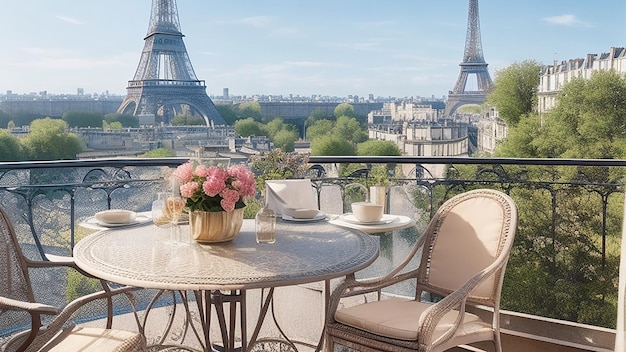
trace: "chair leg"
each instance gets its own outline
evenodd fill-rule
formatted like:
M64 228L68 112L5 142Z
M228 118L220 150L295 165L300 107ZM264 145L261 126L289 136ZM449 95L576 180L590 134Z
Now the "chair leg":
M334 350L334 343L332 337L328 336L330 335L325 335L324 340L324 347L323 351L328 352L333 352Z
M501 338L499 333L496 333L493 341L495 349L496 352L502 352Z

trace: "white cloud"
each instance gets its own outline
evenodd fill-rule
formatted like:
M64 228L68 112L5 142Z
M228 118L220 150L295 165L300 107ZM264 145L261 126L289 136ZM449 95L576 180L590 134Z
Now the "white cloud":
M579 19L573 14L562 14L564 15L552 16L543 18L544 21L554 25L567 26L591 26L591 25Z
M75 25L84 25L84 22L74 18L63 16L56 16L56 18L64 22Z

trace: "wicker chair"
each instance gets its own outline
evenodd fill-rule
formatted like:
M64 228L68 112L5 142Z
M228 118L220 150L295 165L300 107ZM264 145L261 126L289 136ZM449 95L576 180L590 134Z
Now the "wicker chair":
M29 275L29 269L35 268L72 267L76 269L70 257L62 262L59 256L50 261L34 261L25 257L19 244L13 227L4 209L0 208L0 320L5 328L9 327L30 326L27 330L14 333L4 346L0 346L0 351L139 351L144 349L144 339L141 333L110 329L112 322L111 296L118 294L128 294L135 288L125 287L114 289L103 283L105 290L81 297L71 302L61 309L48 305L36 303ZM70 318L84 305L99 299L106 299L108 311L107 328L91 328L75 326ZM44 321L49 321L44 327Z
M482 341L492 341L497 351L501 351L499 324L500 293L506 265L513 242L517 224L517 209L511 197L498 191L484 189L471 191L452 197L439 208L425 232L401 264L384 277L361 280L348 279L333 291L328 307L325 335L327 351L333 351L336 344L363 351L443 351L456 346ZM414 280L416 288L415 297L411 298L390 297L381 293L382 288L408 280ZM490 307L494 314L484 319L471 312L470 306ZM425 291L442 299L435 303L423 299ZM421 255L417 268L407 268L413 257ZM347 297L354 301L357 297L366 297L365 303L349 305ZM348 307L338 309L340 302Z

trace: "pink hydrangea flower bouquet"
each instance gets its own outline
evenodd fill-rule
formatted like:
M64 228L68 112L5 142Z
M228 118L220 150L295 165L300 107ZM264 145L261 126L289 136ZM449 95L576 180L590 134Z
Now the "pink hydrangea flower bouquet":
M225 168L218 166L207 166L190 161L177 167L173 174L179 184L181 196L186 200L185 208L191 211L205 211L212 212L229 211L245 207L245 199L256 196L256 185L254 175L245 165L235 165Z

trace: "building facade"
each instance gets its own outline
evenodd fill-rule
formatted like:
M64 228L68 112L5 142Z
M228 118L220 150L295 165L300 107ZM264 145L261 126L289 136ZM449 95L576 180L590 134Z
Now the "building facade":
M593 72L613 70L619 73L626 74L626 48L622 47L612 47L609 51L601 54L587 54L586 58L571 59L560 63L556 61L551 65L543 67L540 74L540 84L538 88L538 112L542 114L550 110L556 105L557 97L565 84L575 78L581 78L586 79L590 78Z

